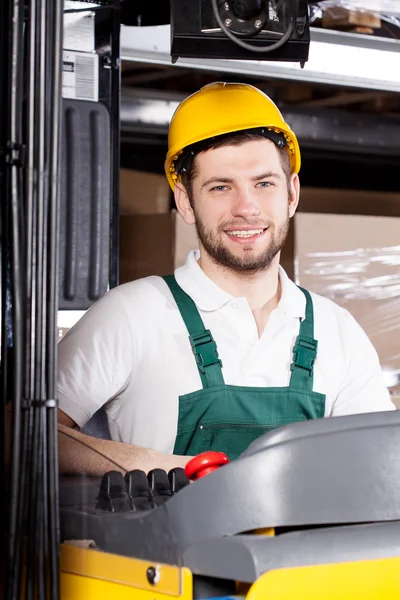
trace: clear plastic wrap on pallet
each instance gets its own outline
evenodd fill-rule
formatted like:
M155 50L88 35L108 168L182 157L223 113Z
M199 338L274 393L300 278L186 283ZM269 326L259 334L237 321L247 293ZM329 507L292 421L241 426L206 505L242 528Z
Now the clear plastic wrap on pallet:
M362 327L378 352L386 384L400 408L400 218L345 215L297 213L296 218L296 233L295 266L297 283L332 300L349 311Z
M318 26L328 29L336 29L358 33L371 34L377 36L387 37L396 39L400 38L400 0L320 0L309 4L310 10L310 24L313 26Z

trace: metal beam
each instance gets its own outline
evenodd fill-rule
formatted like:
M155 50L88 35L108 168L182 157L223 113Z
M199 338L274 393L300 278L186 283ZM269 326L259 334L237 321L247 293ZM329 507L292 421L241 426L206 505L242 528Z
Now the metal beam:
M153 27L132 27L122 26L121 37L121 60L149 64L165 65L178 69L182 67L206 71L240 75L246 80L250 77L330 84L343 87L400 92L400 43L396 40L371 36L311 28L311 39L309 60L303 70L298 63L214 59L216 60L180 58L175 65L171 65L170 48L170 25Z
M303 101L298 103L297 106L306 107L332 108L345 107L354 104L364 103L378 100L383 100L389 98L399 98L391 92L365 91L360 91L358 92L340 92L328 97L322 98L317 98L310 100Z
M400 122L394 119L377 115L357 114L341 110L296 107L292 106L282 110L285 118L298 137L302 147L321 149L396 157L400 157ZM167 135L169 123L176 108L186 95L156 90L132 89L123 87L121 97L121 128L123 137L130 133Z

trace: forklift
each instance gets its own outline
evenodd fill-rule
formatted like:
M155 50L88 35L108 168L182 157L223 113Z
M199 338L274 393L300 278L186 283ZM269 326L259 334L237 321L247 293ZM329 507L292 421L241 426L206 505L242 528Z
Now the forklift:
M1 533L1 597L5 600L83 600L109 598L144 600L211 598L365 600L400 597L400 416L396 411L290 424L259 437L235 462L213 451L196 457L182 470L126 473L110 471L98 479L80 474L59 477L58 463L57 400L57 311L86 309L118 282L118 221L120 145L120 24L136 30L149 25L171 24L171 63L189 57L298 62L303 68L308 58L310 35L307 0L280 2L269 0L173 0L155 5L137 0L4 0L0 6L2 65L0 74L1 320Z

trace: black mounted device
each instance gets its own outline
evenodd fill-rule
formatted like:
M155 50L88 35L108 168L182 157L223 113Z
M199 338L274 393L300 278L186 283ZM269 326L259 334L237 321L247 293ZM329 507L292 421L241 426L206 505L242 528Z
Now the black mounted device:
M310 41L309 22L307 0L171 0L171 50L172 62L175 63L179 57L221 59L246 59L300 62L302 66L307 61Z

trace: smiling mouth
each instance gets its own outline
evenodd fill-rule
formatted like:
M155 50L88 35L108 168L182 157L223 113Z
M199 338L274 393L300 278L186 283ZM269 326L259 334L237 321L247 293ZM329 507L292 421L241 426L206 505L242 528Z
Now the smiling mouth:
M249 238L253 238L257 236L261 235L269 228L267 227L263 228L259 228L240 230L239 229L235 230L225 230L225 232L228 236L236 238L244 239Z

